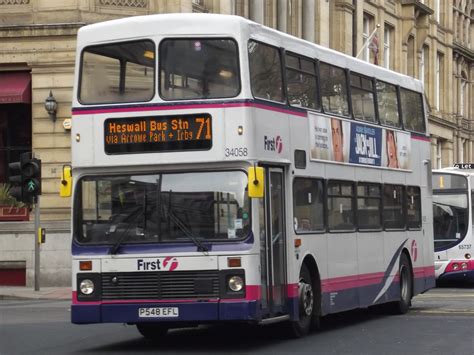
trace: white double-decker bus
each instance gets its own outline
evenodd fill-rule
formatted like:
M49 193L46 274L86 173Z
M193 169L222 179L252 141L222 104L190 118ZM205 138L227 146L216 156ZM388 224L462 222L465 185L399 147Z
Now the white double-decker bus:
M385 303L395 312L407 312L413 296L434 286L430 144L421 82L235 16L200 14L173 14L121 19L83 27L78 33L72 133L73 212L73 289L72 322L79 324L115 322L134 324L145 337L164 335L171 328L214 322L245 322L266 323L287 321L294 336L302 336L326 314Z
M435 258L435 274L438 281L474 282L474 261L472 257L474 241L473 236L473 215L472 211L474 198L474 164L456 164L456 167L433 170L433 219Z

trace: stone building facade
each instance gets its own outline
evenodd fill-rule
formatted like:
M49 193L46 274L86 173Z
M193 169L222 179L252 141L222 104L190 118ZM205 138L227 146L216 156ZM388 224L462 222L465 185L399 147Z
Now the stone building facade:
M67 233L70 216L70 200L58 197L61 166L70 163L70 132L64 124L71 116L71 105L76 35L79 28L88 24L122 17L160 13L183 12L204 12L240 15L268 26L345 53L423 80L430 109L429 128L432 139L432 155L433 167L445 167L457 162L474 162L474 23L474 0L364 0L104 0L0 0L0 183L7 181L7 163L18 159L20 152L32 150L42 161L43 193L41 199L41 219L48 222L57 233ZM1 87L9 80L19 80L17 74L27 78L18 90L31 91L29 95L8 97L7 89ZM51 91L58 104L56 120L52 120L43 105ZM9 233L13 227L8 222L0 224L0 232ZM375 30L375 40L371 39L369 45L363 46ZM10 259L0 251L0 261ZM30 258L20 253L15 258Z
M432 0L418 1L400 0L333 0L329 1L275 0L67 0L60 2L52 0L0 0L0 74L19 71L31 74L32 93L30 102L10 108L16 104L0 104L0 122L9 116L25 123L21 127L29 127L25 138L14 123L9 130L1 122L0 128L10 135L18 135L21 142L0 142L0 183L7 179L6 164L18 157L15 148L19 151L30 149L43 161L42 175L43 181L42 220L63 220L69 218L70 200L58 198L58 184L62 165L70 163L70 134L63 126L64 119L69 119L74 66L75 38L78 29L86 24L128 16L175 12L208 12L240 15L296 36L374 62L376 52L369 46L359 54L366 38L379 25L376 35L378 39L378 64L391 69L424 80L430 109L430 131L432 138L434 167L445 167L459 161L467 162L474 158L473 91L473 0L448 1ZM43 106L50 90L58 103L57 120L52 122Z

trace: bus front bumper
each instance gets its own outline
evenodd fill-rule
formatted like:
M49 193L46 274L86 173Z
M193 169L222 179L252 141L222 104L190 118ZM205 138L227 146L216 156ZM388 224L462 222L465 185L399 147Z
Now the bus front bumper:
M74 304L71 307L71 321L75 324L106 323L131 323L154 322L198 322L227 321L255 321L261 318L259 312L260 306L259 301L254 300L252 301L217 300L213 301L197 301L174 303L97 303L86 304L88 303ZM145 316L143 309L161 309L172 316Z

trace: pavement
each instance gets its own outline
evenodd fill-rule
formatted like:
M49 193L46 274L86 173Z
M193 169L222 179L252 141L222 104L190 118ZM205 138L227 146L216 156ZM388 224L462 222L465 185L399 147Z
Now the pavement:
M0 286L0 300L19 300L23 299L46 300L71 300L72 294L71 287L42 287L37 291L34 290L34 287L20 287Z

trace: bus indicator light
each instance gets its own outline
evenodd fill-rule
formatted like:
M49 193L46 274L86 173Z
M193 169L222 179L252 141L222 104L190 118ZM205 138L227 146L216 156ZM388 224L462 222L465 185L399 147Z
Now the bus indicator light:
M92 269L92 261L88 260L89 261L80 261L79 264L79 269L82 271L91 271Z
M235 258L230 257L227 259L228 267L241 267L241 257Z

